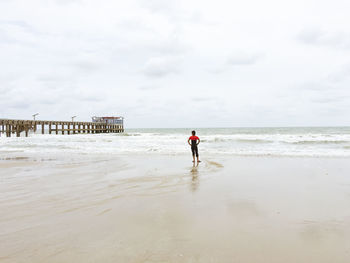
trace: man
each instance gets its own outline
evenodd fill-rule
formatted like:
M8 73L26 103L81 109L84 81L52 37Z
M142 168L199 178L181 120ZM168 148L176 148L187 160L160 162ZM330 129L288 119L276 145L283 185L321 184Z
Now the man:
M198 138L196 135L196 133L193 129L192 134L192 136L188 138L188 143L191 147L193 159L193 164L195 161L195 155L197 158L197 163L202 162L199 159L198 151L198 147L197 147L200 142L199 136Z

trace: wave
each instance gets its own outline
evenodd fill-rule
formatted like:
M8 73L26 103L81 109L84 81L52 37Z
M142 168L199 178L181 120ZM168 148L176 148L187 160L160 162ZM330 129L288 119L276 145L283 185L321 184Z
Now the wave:
M239 137L238 136L232 137L227 137L223 138L223 137L206 138L201 140L201 142L210 143L215 143L234 142L238 143L259 144L283 143L285 144L306 145L329 144L343 144L350 143L350 136L348 140L346 140L337 138L333 139L325 139L326 136L319 137L315 136L308 136L310 138L305 138L306 136L281 136L275 135L277 136L270 136L266 138L262 138L262 136L250 137L243 136Z
M0 137L0 149L2 153L7 152L19 151L30 153L67 153L98 154L102 153L113 154L190 154L190 150L187 143L188 135L187 131L181 132L158 132L152 129L152 132L131 132L116 134L89 134L65 135L32 135L27 138L20 138L12 137L10 138ZM201 139L201 143L199 147L200 154L215 155L221 154L230 155L255 156L343 156L350 157L350 135L343 133L339 134L333 133L329 134L323 133L307 133L303 134L287 133L234 133L221 134L214 132L199 134Z
M237 139L235 140L239 142L250 143L274 143L274 141L272 140L256 139Z
M309 145L326 144L341 144L350 143L350 141L346 140L304 140L306 141L289 142L289 143L293 144L306 145L311 144Z
M120 133L118 134L112 134L115 136L123 136L127 137L132 136L141 136L141 134L135 133L134 134L128 133Z
M226 138L220 137L216 137L212 138L204 137L204 139L201 139L201 142L212 143L229 142L254 143L272 143L274 142L273 140L254 138L241 138L233 137L235 138L229 137L224 137Z

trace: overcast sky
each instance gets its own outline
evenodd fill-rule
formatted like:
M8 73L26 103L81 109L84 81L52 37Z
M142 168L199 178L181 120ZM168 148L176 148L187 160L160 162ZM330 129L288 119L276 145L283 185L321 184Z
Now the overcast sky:
M158 0L0 0L0 118L31 119L31 115L38 112L40 119L69 120L71 116L78 115L77 120L88 121L91 116L125 116L127 127L225 127L248 126L317 126L350 125L350 0L252 0L232 1L178 0L174 1Z

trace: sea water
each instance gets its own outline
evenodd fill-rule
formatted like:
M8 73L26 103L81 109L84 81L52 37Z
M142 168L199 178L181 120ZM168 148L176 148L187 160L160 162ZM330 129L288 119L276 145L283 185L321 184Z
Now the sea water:
M350 127L299 127L297 128L197 128L196 132L200 139L199 151L200 155L221 155L266 156L303 156L326 157L350 157ZM126 129L124 133L59 135L37 134L32 133L27 137L0 137L0 153L4 154L12 152L33 153L70 153L93 154L105 153L110 154L165 154L174 155L191 153L187 140L191 134L192 129L176 128L174 129Z

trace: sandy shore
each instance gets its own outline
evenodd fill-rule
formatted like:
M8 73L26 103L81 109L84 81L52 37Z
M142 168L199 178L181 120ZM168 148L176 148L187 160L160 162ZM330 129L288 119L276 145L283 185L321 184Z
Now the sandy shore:
M350 256L350 164L349 159L331 158L218 157L203 156L203 162L197 167L193 167L190 156L143 155L129 156L78 155L74 156L24 156L14 152L10 157L0 156L0 262L11 262L242 262L294 262L345 262L349 262Z

